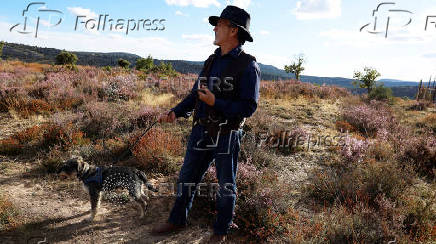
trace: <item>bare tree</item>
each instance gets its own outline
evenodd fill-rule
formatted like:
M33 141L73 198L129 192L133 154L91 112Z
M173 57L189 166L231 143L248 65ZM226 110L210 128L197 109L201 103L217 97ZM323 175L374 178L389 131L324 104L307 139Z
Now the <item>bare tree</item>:
M295 57L291 65L285 65L284 70L288 73L294 73L297 80L300 80L300 76L301 74L305 69L303 66L306 60L305 59L304 54L299 54L299 55Z

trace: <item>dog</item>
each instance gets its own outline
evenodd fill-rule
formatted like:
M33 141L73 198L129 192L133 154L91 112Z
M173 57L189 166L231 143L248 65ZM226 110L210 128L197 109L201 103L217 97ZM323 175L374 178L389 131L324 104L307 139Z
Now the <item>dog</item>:
M82 157L74 157L62 163L63 165L58 172L61 177L74 177L75 174L78 179L82 181L84 189L89 193L91 205L91 214L88 220L89 222L93 221L97 213L101 201L102 191L108 192L117 190L121 188L127 190L129 194L140 206L140 218L143 218L147 208L147 202L143 199L147 197L144 194L142 186L145 185L147 189L157 193L159 191L149 183L144 172L131 167L115 166L105 167L107 166L98 167L91 165L84 161Z

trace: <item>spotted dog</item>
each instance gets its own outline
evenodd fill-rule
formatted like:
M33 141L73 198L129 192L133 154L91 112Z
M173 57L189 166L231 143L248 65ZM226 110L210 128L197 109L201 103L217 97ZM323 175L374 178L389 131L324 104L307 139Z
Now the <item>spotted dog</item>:
M140 216L143 217L147 207L146 201L144 200L145 196L142 187L144 184L150 191L158 192L147 180L145 173L132 167L110 166L112 167L97 167L86 162L80 157L74 157L64 162L58 173L63 177L70 177L76 175L78 179L82 181L84 188L90 195L91 209L91 215L88 221L93 221L97 213L100 203L102 190L106 192L114 191L121 188L127 190L129 194L140 206Z

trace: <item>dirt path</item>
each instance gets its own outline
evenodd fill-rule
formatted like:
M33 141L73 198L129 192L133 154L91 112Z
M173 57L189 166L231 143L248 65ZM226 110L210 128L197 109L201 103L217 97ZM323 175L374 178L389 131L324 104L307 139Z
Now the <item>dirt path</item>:
M137 206L131 202L124 205L120 205L104 201L102 203L99 214L94 222L90 224L81 222L89 216L90 205L87 194L83 190L80 182L71 180L61 181L54 176L43 176L35 171L35 163L16 161L2 157L0 161L0 191L8 197L20 211L24 222L23 226L11 232L1 234L2 243L36 243L46 238L47 243L200 243L208 238L211 233L211 228L197 224L193 224L187 229L181 232L167 236L151 236L150 231L153 226L166 220L173 200L169 197L151 197L148 210L144 219L138 219L137 212Z

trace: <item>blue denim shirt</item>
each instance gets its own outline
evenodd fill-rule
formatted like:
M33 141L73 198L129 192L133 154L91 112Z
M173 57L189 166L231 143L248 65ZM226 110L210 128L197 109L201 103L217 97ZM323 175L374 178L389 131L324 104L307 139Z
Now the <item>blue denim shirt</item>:
M257 108L259 98L260 76L260 68L256 61L252 61L248 66L241 79L238 93L240 98L236 100L220 99L216 98L213 108L224 115L228 119L239 117L249 117L254 113ZM231 60L237 58L242 49L241 45L239 45L226 54L221 57L221 48L217 48L215 51L216 57L212 65L210 73L210 77L220 77L221 72L224 72ZM197 91L199 79L197 79L189 95L175 107L170 110L175 112L176 117L183 117L188 118L191 114L195 106L197 95ZM199 104L197 115L198 118L207 117L206 112L206 108L207 104L200 100L198 100ZM208 85L209 90L213 91L210 81ZM201 71L199 77L203 76Z

